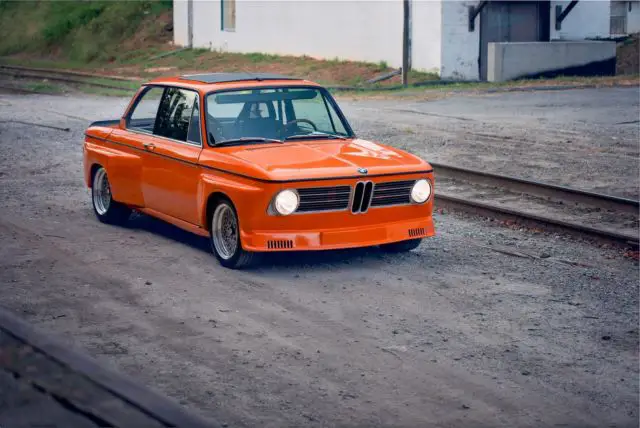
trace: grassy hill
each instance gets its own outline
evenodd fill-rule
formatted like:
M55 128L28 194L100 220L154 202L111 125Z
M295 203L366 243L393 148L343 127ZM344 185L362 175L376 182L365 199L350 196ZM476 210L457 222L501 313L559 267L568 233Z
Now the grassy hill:
M0 56L13 55L36 58L68 61L77 63L110 62L120 59L132 50L145 49L152 45L167 43L173 36L170 31L172 0L150 1L14 1L0 0Z

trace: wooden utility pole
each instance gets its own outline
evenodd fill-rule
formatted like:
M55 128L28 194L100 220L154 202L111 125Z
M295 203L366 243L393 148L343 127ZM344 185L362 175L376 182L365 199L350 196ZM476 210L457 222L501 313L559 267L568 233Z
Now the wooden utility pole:
M410 13L410 9L409 0L403 0L403 47L402 70L402 83L404 87L408 87L408 73L410 66L409 62L410 42L409 32L410 18L409 20Z
M187 39L187 44L190 49L193 48L193 0L188 0L187 3L187 20L188 28Z

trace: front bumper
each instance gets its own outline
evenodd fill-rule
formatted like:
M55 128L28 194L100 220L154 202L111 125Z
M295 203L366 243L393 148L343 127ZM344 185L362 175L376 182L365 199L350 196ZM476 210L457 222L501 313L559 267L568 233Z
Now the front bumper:
M311 231L263 231L241 232L241 244L245 250L259 252L285 251L325 250L364 247L396 242L412 239L429 237L436 235L432 216L428 217L356 227L335 228Z

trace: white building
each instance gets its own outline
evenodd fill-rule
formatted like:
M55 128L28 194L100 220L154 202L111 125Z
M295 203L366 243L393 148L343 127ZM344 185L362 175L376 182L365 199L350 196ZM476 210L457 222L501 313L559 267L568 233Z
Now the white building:
M307 55L315 58L356 60L378 63L382 61L396 68L402 65L403 0L174 0L174 40L176 44L232 52L256 52L287 55ZM410 62L413 69L436 72L444 79L486 80L488 73L488 47L490 42L532 42L567 41L603 38L640 31L640 1L502 1L410 0ZM561 23L555 21L569 9Z

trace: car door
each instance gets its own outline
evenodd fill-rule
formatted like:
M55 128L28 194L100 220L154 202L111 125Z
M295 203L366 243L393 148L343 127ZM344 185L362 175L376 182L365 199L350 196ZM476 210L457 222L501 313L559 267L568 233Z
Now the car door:
M194 224L199 223L197 192L200 169L197 163L202 147L200 120L199 96L195 91L174 87L167 87L164 91L159 107L153 130L153 138L145 146L146 155L143 162L142 176L142 190L146 207L163 214Z
M146 153L144 147L153 141L153 130L160 102L165 88L149 86L140 90L124 117L124 127L114 129L108 140L118 145L113 147L118 151L118 156L113 156L109 162L108 169L113 190L117 193L117 201L133 206L145 207L144 197L142 191L142 176L143 164Z

